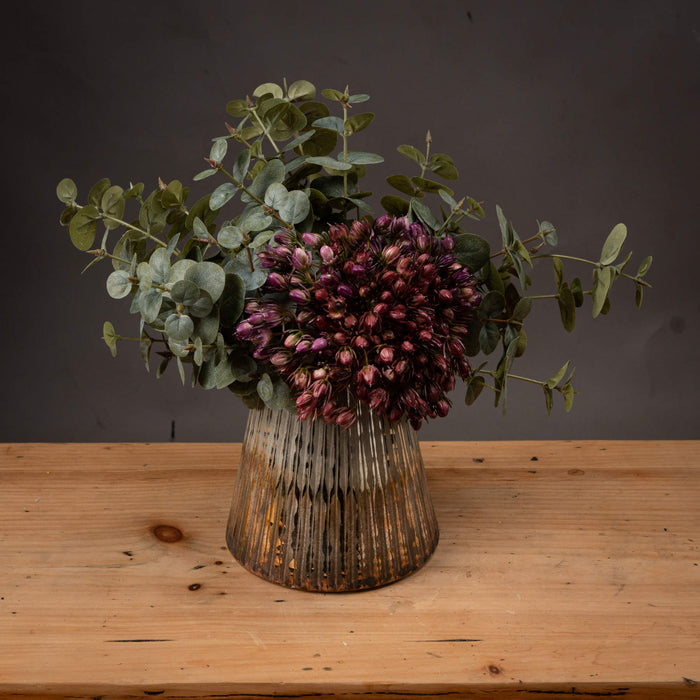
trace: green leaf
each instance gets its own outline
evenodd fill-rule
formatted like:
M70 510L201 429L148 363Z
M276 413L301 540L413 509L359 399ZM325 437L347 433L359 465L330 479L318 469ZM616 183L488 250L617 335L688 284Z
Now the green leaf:
M573 405L574 397L575 393L572 384L568 383L562 387L560 391L563 395L565 406L566 413L570 411Z
M508 247L512 242L511 238L510 238L508 222L502 209L499 205L496 205L496 211L502 240L504 247Z
M217 302L223 291L225 284L225 273L221 266L213 262L204 261L197 263L186 271L184 279L193 283L206 292L211 296L213 302Z
M387 183L399 191L410 196L414 196L418 194L416 189L410 179L404 175L394 175L386 178Z
M317 164L327 169L334 170L349 170L353 167L351 163L347 163L325 156L319 156L315 157L307 157L307 163Z
M323 128L316 128L313 136L302 145L296 148L296 152L302 152L307 156L326 156L331 154L335 150L338 140L338 133L334 130Z
M92 205L95 207L99 207L101 203L103 195L107 189L111 186L111 181L107 178L103 178L93 185L88 195L88 204Z
M335 116L327 116L315 120L312 124L312 126L318 129L324 129L333 131L342 134L343 132L344 126L342 118Z
M321 92L322 96L330 100L337 101L341 102L345 100L345 95L343 92L333 89L323 89Z
M276 105L266 113L266 118L271 121L270 134L273 138L285 140L291 137L306 127L307 120L303 112L296 105L286 102Z
M266 403L272 399L274 393L274 389L272 381L269 374L265 373L262 377L257 384L257 392L261 399Z
M474 234L465 233L453 235L454 245L454 254L457 261L468 269L471 273L475 273L481 269L485 264L489 262L490 254L490 248L487 242L482 238Z
M132 289L132 283L129 279L129 273L124 270L114 270L108 277L106 281L106 286L109 296L115 299L120 299L129 295Z
M248 113L249 110L247 101L238 99L240 100L233 100L228 102L226 106L226 112L232 116L239 118L245 117Z
M356 114L349 118L345 123L345 133L350 134L358 133L368 127L373 120L375 116L373 113L362 113L360 114Z
M151 289L145 292L142 292L139 298L139 309L144 322L151 325L157 318L160 312L163 297L161 292L157 289Z
M353 95L350 95L347 100L349 104L356 104L368 101L371 97L367 94L357 94Z
M193 178L194 181L200 181L205 179L216 174L219 171L215 169L207 169L196 174Z
M221 228L216 239L221 247L229 249L234 249L239 247L242 243L243 237L243 233L239 227L231 224L227 224Z
M547 413L549 416L553 407L553 390L549 386L545 385L543 387L545 398Z
M240 152L234 164L232 172L233 177L240 183L243 184L249 168L251 157L251 150L247 148Z
M220 322L222 329L233 330L244 309L246 288L243 279L238 275L234 273L228 273L225 277L225 286L220 299Z
M465 404L471 407L481 393L485 384L483 376L479 375L471 375L467 384L465 399Z
M555 227L548 221L543 221L539 223L538 235L548 244L552 246L556 246L558 242L558 238Z
M147 371L150 372L150 354L153 342L152 341L145 331L142 331L139 344L140 348L140 353L145 365Z
M110 351L113 357L116 357L117 351L117 342L118 336L116 335L112 322L106 321L103 325L103 334L102 338L106 344Z
M522 322L531 311L533 304L533 299L529 297L523 297L516 303L511 316L513 320Z
M254 206L246 208L237 221L238 228L246 232L252 232L264 230L270 225L273 219L270 215L266 214L263 206Z
M74 181L68 178L63 178L58 184L56 190L57 197L61 202L68 203L74 202L77 197L78 191Z
M624 243L627 233L627 227L623 224L619 222L612 230L608 236L603 246L600 261L601 265L609 265L613 263L619 254Z
M281 87L275 83L269 82L259 85L253 92L253 97L261 97L267 94L271 94L275 98L283 98L283 92Z
M431 156L428 168L434 173L445 179L454 180L458 179L459 175L452 159L447 154L436 153Z
M484 274L484 281L488 289L498 291L505 295L505 284L493 261L489 260L482 274Z
M211 313L213 306L213 302L211 297L208 292L201 290L196 300L188 306L188 312L194 317L199 319L207 317Z
M275 209L275 210L279 210L287 198L289 193L286 187L281 183L272 183L265 192L264 201L266 205Z
M299 80L292 83L288 88L287 94L290 100L294 101L299 100L313 100L316 94L316 88L311 82L304 80Z
M554 389L564 377L567 371L570 361L567 361L554 375L545 382L545 386L550 389Z
M209 159L218 163L222 162L227 152L228 146L228 142L226 138L217 138L214 142L210 150Z
M415 197L410 200L410 205L412 210L423 224L434 231L439 230L441 224L435 217L429 207Z
M559 288L557 297L562 323L567 332L573 331L575 324L575 301L574 296L571 290L564 281Z
M498 345L500 338L500 333L496 324L492 322L487 322L482 325L479 334L479 341L481 349L484 354L489 354L495 350Z
M425 158L424 154L414 147L410 145L404 145L400 145L397 149L399 153L421 166L425 165Z
M354 165L367 164L375 164L384 162L384 158L379 154L355 151L348 151L346 155L346 162L351 163Z
M525 353L527 346L527 334L521 327L518 333L518 343L516 352L515 357L521 357Z
M578 308L582 306L584 302L584 295L581 280L577 277L572 280L571 287L571 291L573 295L576 308Z
M412 177L411 180L414 185L424 192L433 193L437 193L441 191L444 191L451 195L454 194L453 190L440 183L421 177Z
M69 226L69 234L72 242L75 247L82 251L88 251L92 246L96 237L97 225L97 221L101 218L98 209L93 205L86 205L75 214L71 220Z
M178 369L178 373L180 378L183 385L185 385L186 380L184 366L181 357L177 355L176 360Z
M211 195L209 202L209 206L211 210L216 211L220 209L237 194L238 188L235 184L226 182L217 187Z
M608 266L601 268L595 268L593 272L593 286L592 290L593 304L592 313L594 318L600 314L607 299L607 297L612 281L612 271Z
M387 213L392 216L404 216L408 213L409 207L409 202L399 197L391 195L387 195L382 198L380 203Z
M651 266L653 259L650 255L641 262L636 276L641 277L647 273Z
M559 288L563 284L564 280L564 275L563 264L560 258L554 257L552 260L553 264L555 281L556 287Z
M468 212L468 214L471 218L482 219L486 216L482 206L480 202L479 202L473 198L468 196L467 201L468 207L471 213Z
M641 308L642 303L643 299L643 288L641 284L635 282L635 303L637 308Z
M302 191L298 190L294 190L289 193L279 209L280 216L287 222L293 224L298 224L304 221L309 213L310 209L310 202L309 197Z
M250 194L244 192L241 196L242 201L247 202L254 201L255 198L262 199L269 186L274 183L279 183L283 182L285 175L284 163L280 160L275 158L265 163L248 189Z
M165 332L172 340L186 342L190 337L194 330L194 323L190 317L186 315L174 314L169 315L165 322Z
M170 296L173 302L177 304L181 304L187 307L191 306L199 299L200 291L199 287L193 282L184 279L176 282L172 287L170 291Z

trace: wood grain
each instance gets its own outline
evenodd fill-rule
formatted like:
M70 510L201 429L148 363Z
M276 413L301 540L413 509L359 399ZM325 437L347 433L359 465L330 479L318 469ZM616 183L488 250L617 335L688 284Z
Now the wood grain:
M281 588L251 575L235 563L223 544L240 444L0 444L0 697L222 697L372 698L443 697L549 698L594 697L659 698L700 697L700 442L423 442L422 449L442 535L436 553L419 573L386 588L354 594L312 594Z

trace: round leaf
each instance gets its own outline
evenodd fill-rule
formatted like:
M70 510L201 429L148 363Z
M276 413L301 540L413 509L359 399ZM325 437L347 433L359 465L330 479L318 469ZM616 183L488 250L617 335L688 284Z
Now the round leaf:
M185 280L192 282L209 294L215 303L220 297L225 285L225 274L222 268L218 264L207 261L197 263L186 271L185 276Z
M106 286L109 296L115 299L120 299L126 297L131 291L132 287L132 283L129 279L129 273L124 270L114 270L108 277L106 281Z
M165 331L169 338L175 341L186 342L194 331L194 324L191 318L186 315L171 314L166 320L165 325Z
M316 89L314 85L308 81L304 80L299 80L292 83L288 88L288 98L294 101L299 100L310 100L314 98L316 94Z
M101 218L98 209L92 205L87 205L78 211L71 220L69 226L69 234L72 242L75 247L82 251L88 251L92 246L96 237L97 221Z
M57 197L61 202L68 203L75 201L77 194L77 187L74 182L74 181L68 178L63 178L58 184L56 189Z

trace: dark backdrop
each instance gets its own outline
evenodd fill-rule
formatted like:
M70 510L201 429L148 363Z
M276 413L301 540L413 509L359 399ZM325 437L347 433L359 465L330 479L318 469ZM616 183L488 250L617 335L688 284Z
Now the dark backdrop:
M189 441L241 440L246 411L229 392L183 388L174 370L158 380L146 374L136 348L123 345L113 360L100 339L103 320L110 319L122 334L137 334L137 323L123 303L109 299L104 290L105 266L79 274L87 259L72 247L58 220L61 207L54 194L56 182L70 175L83 193L102 176L118 183L179 179L186 183L200 170L212 136L223 134L226 101L245 95L262 81L308 79L318 86L370 93L376 120L356 147L385 154L386 170L372 184L404 166L394 148L401 143L420 144L429 127L435 150L451 153L460 168L463 191L485 202L489 218L477 230L496 232L494 206L499 202L524 236L535 229L537 219L549 219L560 229L560 251L596 257L606 234L618 220L628 224L634 266L650 252L655 259L649 279L655 285L638 312L631 283L617 282L610 315L593 321L587 304L572 335L562 330L555 302L540 301L530 324L530 345L518 371L545 379L569 357L576 364L574 410L566 415L559 400L548 419L539 387L513 385L509 413L504 419L485 395L473 408L464 407L462 386L455 393L452 414L423 428L421 439L697 438L697 357L699 336L697 195L698 63L700 52L700 2L690 1L564 1L376 2L269 2L128 0L120 3L24 2L5 14L3 50L3 253L0 260L3 295L3 391L1 441L165 441L172 438Z

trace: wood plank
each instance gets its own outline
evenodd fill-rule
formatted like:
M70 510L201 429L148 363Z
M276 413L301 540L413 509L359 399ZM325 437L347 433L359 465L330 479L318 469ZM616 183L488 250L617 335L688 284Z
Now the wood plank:
M700 696L700 442L518 442L422 443L422 448L441 529L441 543L426 568L401 582L376 591L342 595L302 593L274 586L242 570L225 550L224 531L240 444L7 444L0 447L0 696L147 697L255 696L460 697L568 697L585 694L651 698Z

